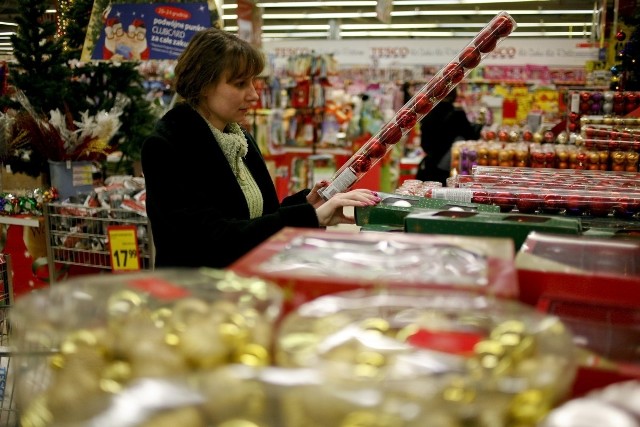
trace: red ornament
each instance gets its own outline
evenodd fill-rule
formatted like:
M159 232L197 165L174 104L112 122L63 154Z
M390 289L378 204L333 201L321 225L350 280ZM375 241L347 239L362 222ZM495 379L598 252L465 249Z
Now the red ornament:
M613 100L614 104L619 104L624 103L624 94L620 92L616 92L614 95Z
M498 191L492 195L491 200L492 204L499 206L501 212L508 212L512 210L516 203L517 199L512 193L505 191Z
M612 203L610 199L606 197L598 196L592 196L589 202L589 210L591 215L600 217L604 216L608 216L609 212L610 212L612 207Z
M461 53L459 57L460 64L465 68L475 68L481 61L481 55L479 51L476 47L472 46L467 46Z
M529 142L533 140L533 133L529 130L527 130L523 132L523 140L527 142Z
M552 194L547 194L543 196L542 210L546 213L558 213L565 205L565 201L563 196L559 194L551 193Z
M491 202L491 198L488 193L489 192L483 191L474 191L472 197L471 201L474 203L485 204L490 204Z
M403 109L398 112L395 119L399 126L404 129L409 129L416 125L417 120L417 116L415 112L409 109Z
M580 105L580 111L583 113L588 113L591 107L589 103L587 102L581 102Z
M619 41L624 41L626 38L626 33L624 31L620 30L621 31L618 31L616 35L616 39Z
M430 112L433 108L435 104L434 103L433 94L431 90L427 90L420 93L415 96L413 108L419 114L426 114Z
M497 44L499 37L495 36L492 31L488 30L490 31L485 31L481 33L477 36L475 44L478 49L481 53L488 53L494 50Z
M402 131L400 127L393 123L389 123L381 130L378 137L381 142L387 145L397 144L402 137Z
M591 98L591 93L589 92L582 92L580 96L581 100L584 102L588 102Z
M370 158L374 159L378 159L382 157L386 154L387 150L387 145L377 139L373 138L369 143L366 149L366 153Z
M355 173L363 173L367 172L370 168L372 163L370 158L365 155L358 155L351 164L351 168L353 169Z
M544 141L544 142L549 143L553 143L555 139L555 135L554 135L553 131L549 130L547 131L545 131L543 135Z
M541 204L541 199L538 194L532 193L519 193L516 203L516 206L519 212L524 213L535 213Z
M580 215L588 207L589 203L587 198L581 195L575 194L571 194L566 197L566 213L570 215Z
M443 75L446 80L451 82L452 84L457 85L464 77L464 70L461 64L454 62L452 62L445 67L443 71Z
M505 37L509 35L513 30L513 24L512 20L505 16L499 16L491 26L495 34L500 37Z
M450 89L449 85L449 81L445 78L441 78L431 84L430 85L429 89L431 89L434 97L439 101L447 95Z
M629 217L640 211L640 199L635 197L626 196L622 196L617 199L614 204L613 209L614 215L621 217Z

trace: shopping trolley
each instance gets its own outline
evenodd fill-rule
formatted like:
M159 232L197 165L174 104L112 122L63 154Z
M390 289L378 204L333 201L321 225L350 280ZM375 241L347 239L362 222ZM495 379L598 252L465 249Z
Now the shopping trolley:
M145 270L153 270L154 256L154 248L150 224L146 217L136 212L123 209L90 207L61 203L49 203L44 205L44 210L47 244L48 260L51 284L56 281L56 264L60 264L68 267L72 265L90 267L101 270L112 270L108 246L108 227L113 226L136 226L140 261L140 269Z
M10 256L5 254L0 254L0 359L0 426L18 426L18 415L15 407L12 373L13 368L12 361L12 352L10 346L10 331L9 312L13 299L13 289L11 279Z

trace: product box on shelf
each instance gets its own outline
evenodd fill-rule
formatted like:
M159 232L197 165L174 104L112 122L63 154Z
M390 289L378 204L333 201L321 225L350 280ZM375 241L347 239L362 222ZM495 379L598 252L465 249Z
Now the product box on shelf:
M463 290L509 298L517 297L517 287L515 269L513 262L514 251L512 242L508 239L464 237L460 236L412 235L404 233L359 233L299 228L285 228L230 266L231 270L243 276L255 276L278 283L285 291L287 309L292 309L305 302L322 295L359 288L414 287L438 289Z
M414 212L405 217L405 230L410 233L435 234L447 234L469 236L492 237L499 237L512 239L516 250L520 248L531 231L562 234L579 235L582 229L580 219L535 215L476 212L433 210Z
M583 236L567 236L539 233L531 233L516 256L521 301L536 306L540 310L559 316L572 329L580 344L600 355L616 362L640 365L640 355L638 344L640 340L640 265L640 241L590 238Z
M357 225L381 224L395 226L404 226L404 218L410 213L420 209L434 209L479 212L499 212L499 207L497 206L472 203L454 202L441 199L431 199L423 197L383 193L379 193L379 197L382 199L379 204L375 206L355 207L354 214Z

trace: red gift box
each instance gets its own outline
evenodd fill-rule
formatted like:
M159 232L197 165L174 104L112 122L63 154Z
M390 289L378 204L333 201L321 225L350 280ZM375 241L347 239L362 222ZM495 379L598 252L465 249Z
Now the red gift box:
M640 241L626 240L616 240L531 233L523 245L516 258L519 282L519 297L521 301L536 306L539 310L559 316L576 336L576 343L615 362L640 365Z
M303 303L322 295L361 288L405 287L472 291L484 294L510 298L517 297L517 278L513 261L514 249L510 239L433 235L414 235L399 233L359 233L298 228L285 228L230 266L231 270L240 275L255 276L277 283L285 290L285 311L293 309Z

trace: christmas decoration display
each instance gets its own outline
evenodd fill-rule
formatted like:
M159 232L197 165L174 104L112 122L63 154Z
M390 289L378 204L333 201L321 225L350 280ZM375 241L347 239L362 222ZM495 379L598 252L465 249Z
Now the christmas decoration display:
M62 112L58 109L52 110L47 118L40 116L22 92L16 92L16 98L25 110L12 118L0 112L0 122L9 127L2 129L7 143L6 149L8 153L18 152L28 147L52 161L103 160L114 148L110 143L111 139L117 132L120 126L120 118L122 111L128 100L122 96L116 100L113 107L108 111L100 111L95 115L90 115L88 111L81 113L80 120L76 121L71 118L69 112Z
M320 191L323 198L329 199L339 192L345 191L362 178L372 166L380 160L382 151L380 145L386 146L385 152L389 150L427 114L476 66L480 63L485 56L495 49L498 43L510 34L516 27L516 23L508 13L502 12L492 19L485 27L450 63L445 66L411 98L381 130L364 144L335 174L331 183Z
M54 425L82 424L94 417L108 425L135 425L161 408L170 410L184 405L184 397L193 404L202 402L188 381L199 373L230 363L264 366L271 362L269 349L271 341L273 324L280 312L282 294L276 286L257 278L241 278L229 272L203 269L190 271L169 271L139 274L106 275L69 280L40 292L22 296L12 309L12 319L15 330L17 354L29 354L19 361L24 373L17 378L18 402L23 424ZM142 395L161 393L163 384L171 390L179 390L166 399L158 399L155 410L138 401L133 412L118 410L118 396L131 405L132 396L143 390ZM32 382L37 375L38 383Z
M638 61L640 54L640 7L636 7L632 13L623 14L621 17L624 24L622 29L619 29L615 35L615 46L616 52L615 59L615 63L610 70L612 75L610 85L610 89L616 91L636 91L640 90L640 61ZM625 25L629 31L624 30Z
M60 111L70 130L75 122L82 122L84 117L99 116L101 111L109 111L116 107L115 101L126 97L129 101L122 109L119 119L120 127L108 143L108 151L120 150L123 154L122 161L116 167L116 173L129 163L139 159L140 147L144 139L150 132L156 117L149 101L145 99L146 92L143 86L143 78L137 70L135 62L118 64L106 63L82 64L78 60L88 21L86 0L60 1L57 19L61 22L57 32L55 23L42 19L46 6L41 1L27 0L20 9L20 14L16 19L19 25L17 34L12 37L17 63L10 68L9 90L0 100L1 105L6 113L26 119L25 128L21 129L18 121L15 136L21 135L20 144L15 146L16 150L7 150L1 153L3 162L9 165L14 173L25 173L35 177L49 173L48 160L53 160L39 143L42 135L34 127L30 117L48 116L51 111ZM24 93L35 114L28 114L13 94ZM36 145L31 144L32 137Z
M504 213L516 208L523 213L542 213L574 215L589 215L595 217L605 217L611 214L623 218L634 218L640 211L640 187L637 182L640 176L637 172L630 173L620 172L606 172L595 170L578 170L515 168L493 168L477 167L472 176L460 176L457 180L457 188L432 189L424 195L430 197L498 205Z
M31 190L27 190L20 193L0 193L0 215L30 215L41 216L43 213L43 204L52 202L58 199L57 190L53 188L46 189L39 188Z
M303 305L295 312L285 318L279 330L276 343L276 362L285 367L320 367L329 377L351 379L353 388L377 390L385 401L403 398L420 408L428 406L428 418L406 424L399 421L391 425L432 425L434 419L448 420L441 425L456 425L463 420L475 424L477 420L490 418L500 425L533 425L548 412L552 405L565 397L575 372L574 349L569 331L558 321L517 303L462 293L389 290L378 292L364 290L321 297ZM313 424L310 418L303 425L344 425L344 418L362 409L354 398L351 409L332 406L317 414ZM300 395L300 405L308 406L311 398L317 399L317 394ZM398 410L395 416L412 418L406 411Z

